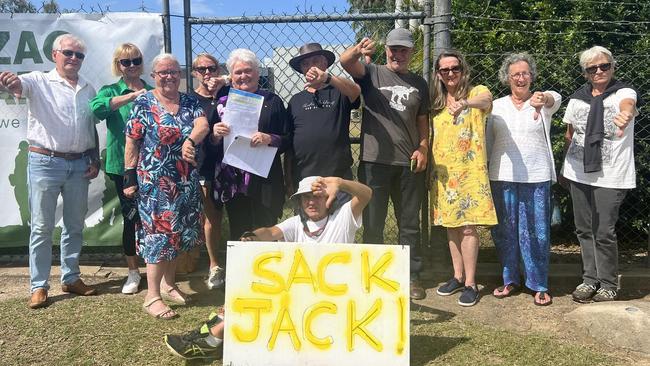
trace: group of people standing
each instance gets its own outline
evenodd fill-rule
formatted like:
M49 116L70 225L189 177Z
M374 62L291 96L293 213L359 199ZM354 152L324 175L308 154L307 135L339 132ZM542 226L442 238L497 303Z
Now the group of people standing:
M587 82L571 95L563 120L567 124L566 155L560 176L556 175L550 136L551 118L563 102L558 92L533 90L537 72L535 61L526 52L507 55L498 75L511 94L495 100L486 86L471 84L470 68L460 51L444 50L436 60L430 88L422 77L407 70L415 49L411 32L397 27L385 37L385 65L361 61L375 55L375 41L365 38L341 54L340 63L354 80L327 72L336 57L316 43L305 44L288 64L304 76L305 87L285 105L277 95L259 88L260 62L252 50L234 49L226 62L229 75L223 75L216 57L205 53L198 54L191 67L199 86L188 94L179 91L181 72L179 63L172 54L160 54L152 60L153 87L142 80L144 57L136 45L125 43L116 48L111 68L119 80L96 91L78 73L85 56L83 42L69 33L56 38L52 49L55 70L18 75L0 72L0 86L16 95L29 98L29 182L31 221L30 250L31 308L46 306L56 199L60 193L64 201L61 253L63 290L87 296L97 292L80 280L78 262L89 181L99 173L96 121L103 119L108 123L105 172L116 185L124 216L123 245L130 271L122 292L136 293L140 280L136 252L146 261L148 291L143 306L150 315L167 320L179 315L164 302L184 304L190 299L175 284L176 256L206 242L210 261L209 288L222 287L225 273L217 258L223 208L228 212L230 239L237 239L258 228L275 228L287 196L294 194L299 181L314 176L332 177L322 181L349 189L323 190L338 195L327 202L339 208L356 193L363 192L363 231L364 243L381 243L390 199L397 219L400 244L411 246L411 299L422 299L427 295L418 278L422 268L419 213L425 190L425 173L431 165L431 223L446 228L453 267L453 277L436 290L443 297L461 291L459 305L471 306L477 303L476 266L479 245L478 226L490 226L503 269L503 285L493 290L494 297L508 297L524 285L534 292L535 305L549 305L548 270L550 243L551 185L558 180L570 188L583 262L583 281L572 294L576 301L604 301L617 299L617 246L615 228L619 208L627 191L635 187L633 141L638 99L635 89L614 79L615 61L610 51L597 45L581 53L580 64ZM261 95L264 99L257 131L250 145L278 147L268 177L264 178L223 163L223 140L237 121L222 120L231 88ZM363 104L358 178L363 187L348 184L353 178L349 135L350 111ZM302 220L307 237L319 237L329 220Z

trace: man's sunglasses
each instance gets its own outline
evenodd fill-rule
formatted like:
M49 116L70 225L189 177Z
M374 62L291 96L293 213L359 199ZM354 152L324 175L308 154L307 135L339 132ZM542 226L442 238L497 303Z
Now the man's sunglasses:
M216 66L197 66L199 67L195 67L194 70L202 74L208 71L211 73L215 73L218 71L218 67Z
M70 58L74 55L77 59L82 60L85 58L85 54L81 52L77 52L70 50L59 49L57 51L64 55L66 58Z
M137 66L141 65L143 60L142 57L136 57L138 58L130 59L120 59L119 62L123 67L130 67L131 65L136 66Z
M601 64L590 66L584 69L587 74L595 74L599 68L602 72L605 72L611 69L612 65L612 63L603 63L605 64Z
M454 74L457 74L461 72L462 70L460 66L455 66L451 68L446 68L438 69L438 73L441 75L448 75L450 71L451 72Z

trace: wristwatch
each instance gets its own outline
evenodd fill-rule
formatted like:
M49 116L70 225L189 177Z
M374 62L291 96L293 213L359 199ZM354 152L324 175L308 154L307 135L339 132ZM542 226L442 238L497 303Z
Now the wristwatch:
M191 144L194 147L196 147L196 143L191 137L187 137L187 139Z
M332 79L331 74L327 73L327 77L324 83L325 84L330 84L331 80Z

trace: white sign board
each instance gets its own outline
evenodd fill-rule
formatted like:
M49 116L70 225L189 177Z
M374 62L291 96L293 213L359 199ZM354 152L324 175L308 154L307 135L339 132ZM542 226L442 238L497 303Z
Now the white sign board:
M227 281L225 307L224 365L241 366L245 365L286 366L315 365L358 366L362 365L383 366L409 365L409 248L395 245L347 244L317 244L250 242L229 242L227 252Z
M163 50L163 35L162 20L159 14L139 13L107 13L103 14L0 14L0 70L22 73L38 70L47 72L55 67L51 59L52 43L57 36L64 33L76 34L86 43L87 51L80 73L97 91L104 85L116 82L118 78L111 74L111 62L115 48L120 44L127 42L136 44L143 52L145 64L144 78L149 81L150 61ZM28 216L26 180L26 168L27 144L25 140L27 123L27 105L25 99L15 100L11 94L0 92L0 155L6 157L0 160L0 200L5 206L4 214L0 218L0 230L5 240L13 236L8 230L25 228L28 224ZM85 225L91 227L101 223L107 226L101 230L106 231L112 224L114 212L105 212L107 187L114 185L101 174L92 181L89 190L89 209ZM103 150L106 132L105 123L98 125L100 144ZM57 221L62 217L59 206Z

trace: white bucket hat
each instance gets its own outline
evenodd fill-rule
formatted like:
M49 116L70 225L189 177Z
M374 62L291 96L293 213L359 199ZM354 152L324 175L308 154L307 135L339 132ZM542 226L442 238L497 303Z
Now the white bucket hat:
M321 176L310 176L302 179L299 183L299 185L297 191L291 196L290 200L296 199L302 194L307 193L311 193L312 191L312 184Z

